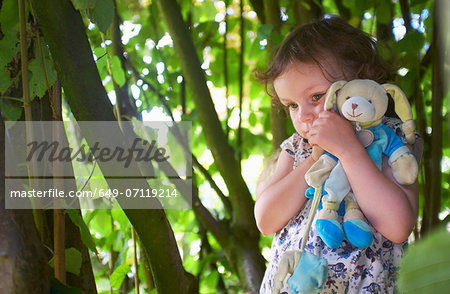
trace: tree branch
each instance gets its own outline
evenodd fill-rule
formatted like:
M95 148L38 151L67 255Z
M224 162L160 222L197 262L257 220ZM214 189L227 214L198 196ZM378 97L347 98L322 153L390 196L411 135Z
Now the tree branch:
M444 93L443 84L444 69L445 43L441 44L442 39L440 35L442 29L441 24L444 24L440 10L444 6L442 1L437 1L434 3L433 28L433 49L431 58L432 60L432 113L431 126L432 130L431 139L431 162L430 193L430 198L424 204L424 212L427 215L427 219L424 219L422 232L428 232L440 223L438 216L440 210L441 188L442 171L441 170L442 148L442 110Z
M176 51L183 69L185 78L191 92L206 139L207 143L211 150L218 168L228 188L230 200L233 208L233 224L252 235L259 236L253 216L248 214L253 211L254 202L246 185L239 171L239 164L235 157L235 152L228 142L219 120L206 83L206 78L201 66L195 47L184 22L178 4L175 0L158 0L157 4L168 28L168 30L174 42L174 48Z
M112 80L114 87L116 95L116 104L119 108L122 120L124 118L128 120L131 117L141 118L141 114L137 110L136 103L135 105L134 100L130 97L128 89L128 77L121 88L114 80ZM120 23L121 23L120 17L118 13L116 5L114 5L114 16L113 21L110 27L111 45L111 55L119 57L124 73L126 73L126 58L124 54L125 51L122 44L121 39Z
M340 16L347 21L351 18L351 13L350 9L344 6L342 2L342 0L336 0L334 1L336 5L336 6L338 9Z
M194 154L190 153L186 145L185 151L188 152L192 155L193 165L201 172L222 201L227 212L231 217L232 213L232 209L230 201L221 190L215 182L212 177L209 173L207 169L201 165L197 159ZM158 99L167 113L170 117L173 122L175 122L172 111L166 101L163 95L146 79L140 76L138 72L130 60L127 59L127 66L132 72L136 80L140 79L149 87L150 91L154 93L158 98ZM146 96L145 91L143 91L145 97Z
M265 23L266 21L266 15L265 13L263 0L250 0L251 5L256 13L261 23ZM239 0L242 1L244 0Z
M242 110L244 95L244 63L245 41L245 23L243 7L243 0L240 0L240 41L241 49L239 55L239 120L237 134L237 143L238 157L239 167L241 171L242 151Z
M287 130L287 117L282 105L279 100L272 99L271 104L270 112L271 124L272 142L272 146L273 150L277 150L282 142L288 137ZM272 24L274 26L273 33L280 33L281 25L282 25L280 17L280 9L277 1L268 0L264 0L264 9L266 16L266 20L268 24ZM270 39L267 46L267 51L270 59L272 59L275 54L276 47Z
M411 26L411 14L410 7L408 1L409 0L399 0L402 13L402 17L404 21L404 24L406 28L406 32L410 32L412 27Z
M319 6L315 0L297 0L293 2L294 12L295 18L298 25L301 25L312 21L313 20L319 20L322 15L322 5L321 1L319 1L320 5ZM305 5L309 6L308 10ZM346 19L345 17L342 18Z

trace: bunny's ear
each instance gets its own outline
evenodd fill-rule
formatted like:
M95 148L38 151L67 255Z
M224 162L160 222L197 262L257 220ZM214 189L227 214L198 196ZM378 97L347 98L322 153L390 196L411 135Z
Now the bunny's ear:
M404 93L398 86L391 84L384 84L382 85L386 92L391 96L394 101L395 105L395 111L399 117L403 122L402 128L405 134L406 138L409 143L414 143L415 138L414 133L415 128L413 118L412 112L409 101Z
M325 100L324 109L326 110L335 109L336 103L337 94L340 89L348 82L343 80L342 80L334 82L332 85L331 84L325 96Z

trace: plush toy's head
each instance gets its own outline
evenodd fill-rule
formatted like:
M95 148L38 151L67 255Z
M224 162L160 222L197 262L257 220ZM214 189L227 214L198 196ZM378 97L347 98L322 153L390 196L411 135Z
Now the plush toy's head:
M395 103L395 111L403 122L408 122L407 136L411 137L411 135L414 131L411 108L405 95L398 86L390 84L385 84L381 85L372 80L354 80L350 81L338 81L332 84L326 93L325 102L325 110L333 109L337 110L340 114L350 121L354 122L363 127L370 127L380 124L383 117L387 109L388 103L388 93L392 97Z

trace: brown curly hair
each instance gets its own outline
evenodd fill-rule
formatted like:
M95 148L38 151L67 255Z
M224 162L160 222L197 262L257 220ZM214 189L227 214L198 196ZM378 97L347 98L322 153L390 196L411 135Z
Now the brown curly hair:
M324 62L331 59L332 62L337 65L342 75L346 80L359 79L371 79L380 83L384 83L394 78L394 68L383 60L378 51L376 41L368 34L359 29L352 26L340 18L333 16L314 22L300 26L291 32L283 41L268 69L264 72L256 74L258 78L266 84L266 89L272 88L273 82L277 77L283 73L287 66L296 62L312 62L318 65L321 69L325 76L332 77L331 73L326 70ZM271 90L267 92L273 97L275 93Z

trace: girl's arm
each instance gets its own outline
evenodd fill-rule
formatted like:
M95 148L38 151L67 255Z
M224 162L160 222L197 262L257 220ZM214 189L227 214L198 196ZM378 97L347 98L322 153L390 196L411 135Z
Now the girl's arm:
M366 217L376 230L388 239L395 243L401 243L407 239L416 223L418 210L418 185L417 181L411 185L399 185L393 177L391 168L386 157L383 158L383 164L382 171L379 171L363 147L362 150L353 149L347 152L340 157L355 196L360 207Z
M317 144L337 157L341 161L354 194L361 209L373 227L388 239L395 243L400 243L406 240L416 222L418 207L418 182L408 186L398 184L393 177L391 169L384 157L382 172L378 169L364 148L358 141L350 123L335 113L326 111L321 113L311 129L309 140L311 144Z
M306 159L293 170L292 168L294 160L286 151L282 151L279 157L273 176L265 181L259 183L256 190L255 218L259 229L264 235L270 235L279 231L287 224L289 220L297 214L304 205L306 201L305 192L308 186L304 179L304 175L314 162L311 157Z

